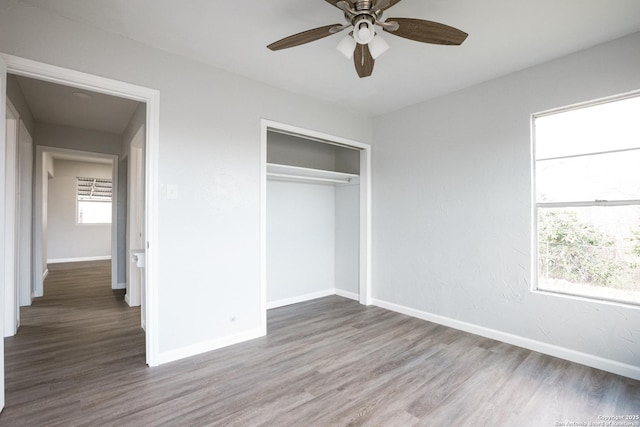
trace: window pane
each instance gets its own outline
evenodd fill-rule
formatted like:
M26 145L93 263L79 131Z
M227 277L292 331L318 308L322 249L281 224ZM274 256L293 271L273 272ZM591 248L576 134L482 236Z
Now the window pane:
M640 200L640 150L541 161L536 162L536 196L538 202L593 201L598 200Z
M536 159L550 158L571 155L601 152L640 147L640 96L621 100L535 118L535 139Z
M112 203L110 202L82 201L78 201L78 223L83 224L90 224L111 223Z
M640 303L640 206L558 208L538 208L538 288L540 289L607 299L628 301Z

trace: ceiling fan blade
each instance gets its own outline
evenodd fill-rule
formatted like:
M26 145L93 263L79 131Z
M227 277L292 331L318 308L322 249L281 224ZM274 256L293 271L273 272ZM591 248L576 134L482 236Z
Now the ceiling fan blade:
M468 34L456 28L435 22L410 18L387 18L385 22L397 22L399 26L398 30L392 31L382 28L391 34L401 37L420 42L426 43L446 45L461 45L467 37Z
M356 70L360 78L368 77L372 74L374 66L375 61L372 56L370 52L369 48L367 44L357 44L354 53L354 62Z
M289 48L311 42L328 36L335 33L329 31L333 28L342 26L342 24L334 24L309 30L290 36L275 42L266 47L273 51Z

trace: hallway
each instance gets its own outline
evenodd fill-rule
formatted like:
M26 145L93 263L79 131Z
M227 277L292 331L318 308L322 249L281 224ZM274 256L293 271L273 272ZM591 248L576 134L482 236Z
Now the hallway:
M36 299L31 307L21 308L21 325L16 336L5 339L6 365L6 407L0 418L1 425L53 425L55 419L72 419L123 387L122 373L129 377L146 372L144 332L140 327L140 308L130 308L124 301L124 290L111 290L111 261L92 261L87 263L49 264L49 274L45 281L45 297Z

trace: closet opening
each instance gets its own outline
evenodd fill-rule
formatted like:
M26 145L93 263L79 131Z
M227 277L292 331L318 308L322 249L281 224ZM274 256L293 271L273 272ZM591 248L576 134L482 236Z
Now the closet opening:
M262 128L262 248L262 300L263 322L266 329L266 310L332 295L353 299L365 305L369 304L370 292L370 145L264 120Z

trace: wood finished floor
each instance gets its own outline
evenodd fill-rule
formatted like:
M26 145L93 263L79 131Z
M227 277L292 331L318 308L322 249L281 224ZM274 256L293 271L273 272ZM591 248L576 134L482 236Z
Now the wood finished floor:
M560 423L597 421L599 416L640 414L640 382L611 374L377 308L363 306L341 297L329 297L269 311L269 333L266 337L154 368L144 366L144 335L139 327L141 311L125 306L122 291L111 291L108 261L51 266L46 283L46 296L22 311L22 325L16 337L6 339L6 408L0 416L1 426L198 426L202 425L265 426L556 426Z

